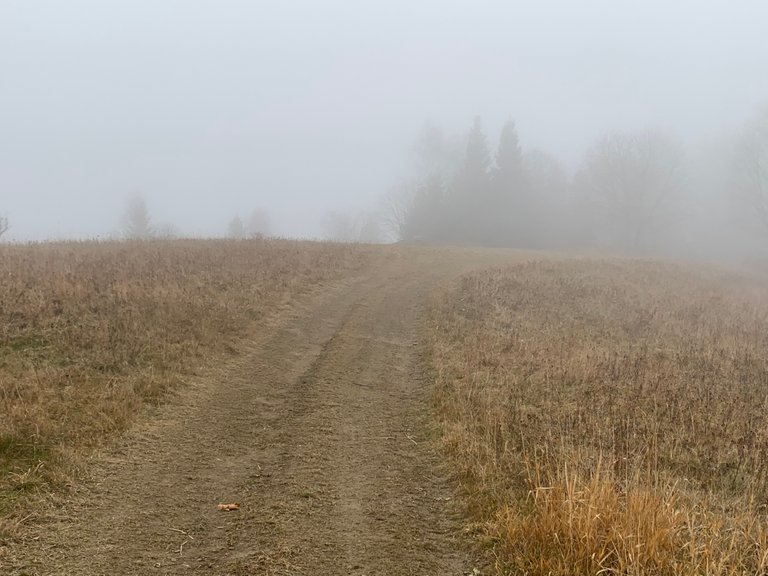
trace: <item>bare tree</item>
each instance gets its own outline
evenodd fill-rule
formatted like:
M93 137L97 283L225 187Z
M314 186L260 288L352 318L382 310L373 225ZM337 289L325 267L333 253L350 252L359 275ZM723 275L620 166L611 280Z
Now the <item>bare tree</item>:
M584 168L577 179L580 194L592 219L592 223L614 246L633 249L647 248L670 228L679 217L678 198L683 183L682 170L682 148L671 138L663 133L654 131L645 131L637 133L612 133L600 140L590 151Z
M123 216L122 225L124 236L130 239L147 239L153 236L154 232L149 213L145 200L140 196L135 196L130 198Z
M743 129L736 156L735 169L736 189L748 209L762 228L768 233L768 105Z
M382 221L385 233L395 239L400 240L404 239L406 235L409 219L409 214L413 201L413 185L407 182L403 182L390 188L383 198L382 205L382 210L383 214Z
M5 216L0 215L0 239L10 228L9 219Z

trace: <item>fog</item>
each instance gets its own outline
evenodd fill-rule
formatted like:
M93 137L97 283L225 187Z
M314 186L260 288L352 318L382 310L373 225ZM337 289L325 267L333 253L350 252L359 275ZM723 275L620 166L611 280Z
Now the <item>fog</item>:
M121 232L127 208L135 198L142 198L154 224L184 235L222 236L236 228L235 216L246 223L254 211L269 215L269 234L299 237L326 236L328 227L352 228L389 203L392 187L419 187L413 151L428 121L460 149L477 116L493 156L503 126L512 119L523 153L541 150L561 164L571 199L590 152L608 134L662 133L684 152L687 164L685 215L696 211L696 229L719 225L720 205L711 201L727 186L728 178L713 169L768 98L768 3L757 1L570 1L378 2L135 0L131 2L0 0L0 212L11 225L3 240L110 237ZM446 242L489 242L464 236ZM562 241L584 241L580 231ZM540 248L553 243L522 241Z

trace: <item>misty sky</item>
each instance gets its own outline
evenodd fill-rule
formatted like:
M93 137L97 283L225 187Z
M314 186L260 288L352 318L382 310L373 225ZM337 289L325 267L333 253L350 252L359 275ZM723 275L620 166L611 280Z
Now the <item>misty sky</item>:
M615 1L388 1L130 0L0 0L0 212L10 216L13 239L108 235L116 230L128 196L142 193L156 222L171 221L188 234L223 234L231 217L262 206L271 212L276 233L318 235L322 216L329 209L365 209L407 173L411 143L427 119L455 134L466 130L479 114L492 140L505 119L515 118L524 148L539 147L559 156L570 168L577 166L586 148L607 129L670 128L687 142L738 126L768 97L768 1Z

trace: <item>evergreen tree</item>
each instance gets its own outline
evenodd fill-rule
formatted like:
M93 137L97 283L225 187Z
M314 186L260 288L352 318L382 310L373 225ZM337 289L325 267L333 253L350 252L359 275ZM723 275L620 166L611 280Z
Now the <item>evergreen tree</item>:
M239 216L235 216L230 222L228 226L228 237L232 239L241 239L245 238L246 234L245 226L242 220Z
M486 137L482 130L482 124L481 119L478 115L474 120L473 126L469 133L467 141L464 168L464 175L470 184L484 184L487 180L491 165L491 156Z
M490 208L489 204L491 156L486 137L482 130L481 118L477 116L467 137L463 164L463 168L450 189L450 203L447 209L447 231L450 236L446 241L463 244L483 244L487 242Z
M522 239L529 234L526 229L531 225L526 204L523 168L522 151L514 122L510 120L503 125L496 155L496 164L493 175L492 191L488 199L489 218L488 243L496 245L518 246L526 244Z
M123 217L123 230L126 237L130 239L146 239L151 237L154 233L148 209L145 200L140 196L134 196L129 201Z
M436 174L430 178L424 179L417 187L407 211L408 216L401 233L401 239L408 242L427 243L435 243L448 242L452 240L449 226L444 181Z
M519 177L522 171L522 150L520 146L517 131L514 122L510 120L504 124L500 135L498 148L496 156L496 176L509 180Z
M451 142L447 141L442 131L434 125L426 123L413 147L414 163L414 174L412 180L404 184L390 194L388 199L391 218L400 240L408 242L431 243L451 240L448 225L450 206L446 193L446 183L453 180L460 169L459 160L463 151L455 147Z

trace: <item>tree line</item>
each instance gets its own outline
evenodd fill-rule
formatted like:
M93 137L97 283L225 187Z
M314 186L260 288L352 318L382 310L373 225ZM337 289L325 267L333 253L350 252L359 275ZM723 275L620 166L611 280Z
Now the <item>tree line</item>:
M637 253L706 249L708 244L737 240L768 245L768 106L755 116L732 138L726 138L717 146L689 152L675 137L662 131L609 132L592 145L572 177L555 157L543 151L523 149L513 120L505 123L493 150L484 132L478 117L463 138L448 138L437 126L426 124L415 144L413 176L393 189L387 196L389 223L400 242L496 246L535 249L598 246Z
M412 243L495 246L528 249L551 249L600 247L635 253L667 253L716 257L747 252L768 254L768 105L751 117L740 129L689 151L673 136L662 131L611 132L598 139L588 150L580 167L571 175L557 158L543 151L524 148L513 120L502 125L498 141L491 145L477 117L466 134L451 138L433 124L426 124L413 146L413 175L389 191L382 213L329 211L317 221L325 239L347 242L380 242L386 238L385 227L392 231L391 239ZM178 237L179 231L172 223L155 224L141 195L128 200L120 224L119 237L134 239ZM268 212L258 208L245 217L235 215L226 228L226 235L233 239L271 236L273 232ZM0 213L0 241L11 227L8 217Z

